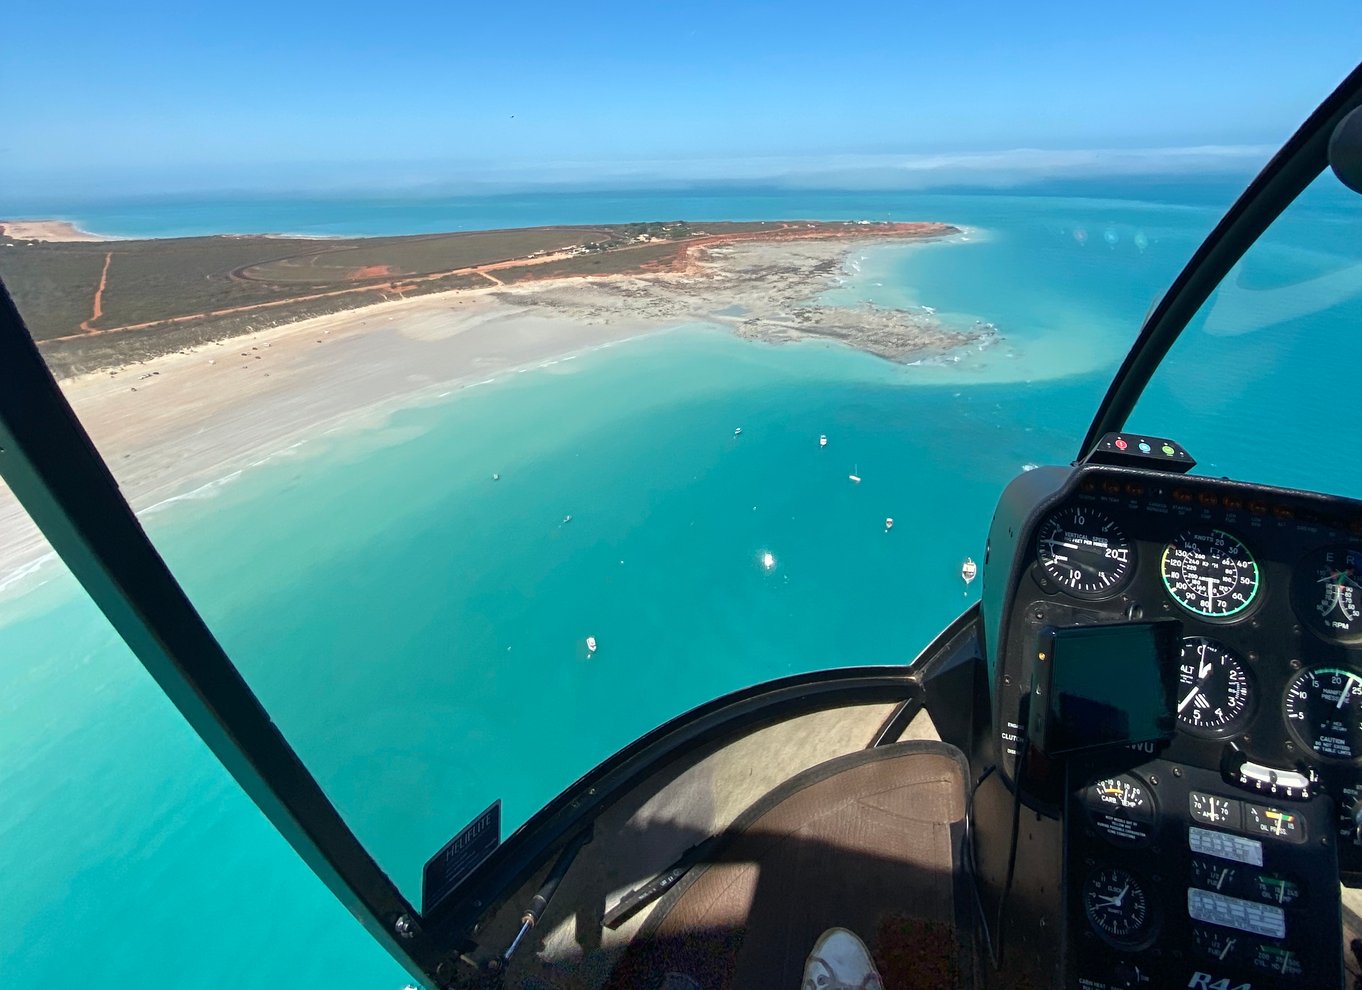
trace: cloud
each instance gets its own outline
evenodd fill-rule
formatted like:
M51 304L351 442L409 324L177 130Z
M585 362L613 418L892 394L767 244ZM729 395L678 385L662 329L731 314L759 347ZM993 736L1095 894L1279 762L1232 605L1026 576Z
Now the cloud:
M48 170L27 174L0 163L0 181L11 195L68 196L100 191L101 196L163 194L188 195L228 191L312 195L355 194L469 194L545 190L619 190L737 184L793 189L914 190L948 187L1013 188L1055 179L1250 174L1265 164L1275 149L1264 145L1207 146L1135 149L1017 149L948 153L856 154L678 159L522 161L461 160L314 162L147 168Z
M919 189L948 186L1012 187L1054 178L1239 174L1262 167L1276 149L1271 146L1237 145L1138 149L1050 150L1027 148L982 152L915 154L886 154L588 162L574 161L499 166L494 175L498 183L532 185L639 186L653 184L747 182L797 188L876 189ZM482 178L476 169L466 172L466 178L476 181Z

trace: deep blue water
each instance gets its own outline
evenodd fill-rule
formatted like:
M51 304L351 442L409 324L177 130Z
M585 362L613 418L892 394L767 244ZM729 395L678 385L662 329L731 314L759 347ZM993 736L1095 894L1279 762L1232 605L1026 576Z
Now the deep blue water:
M99 204L58 212L104 233L140 236L251 230L369 233L676 217L937 219L970 227L966 241L857 250L830 302L930 306L952 321L996 323L1004 341L955 360L905 368L829 345L763 346L703 326L652 335L392 413L383 423L327 436L144 520L196 604L362 839L413 900L423 860L497 796L511 828L597 762L648 728L719 693L788 673L842 664L906 662L968 603L957 574L966 554L978 561L998 491L1027 463L1067 463L1145 311L1229 204L1233 188L1155 186L1137 190L1052 188L1036 194L806 194L749 190L440 201L247 201ZM7 799L0 816L0 981L7 987L77 987L93 973L108 986L393 988L406 981L236 789L65 573L50 567L40 587L0 602L0 786ZM1201 318L1131 425L1180 439L1214 471L1355 493L1362 469L1340 442L1332 410L1347 373L1305 363L1322 348L1355 365L1353 266L1345 205L1331 200L1283 227L1283 240L1236 280L1246 294L1276 287L1284 322L1245 334L1261 294ZM1322 278L1339 292L1335 303L1310 311ZM588 661L585 635L601 644Z

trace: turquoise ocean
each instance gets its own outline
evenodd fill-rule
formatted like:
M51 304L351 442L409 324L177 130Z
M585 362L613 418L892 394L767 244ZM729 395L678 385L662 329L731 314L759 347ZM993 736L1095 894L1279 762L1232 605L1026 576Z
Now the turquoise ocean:
M419 901L420 864L481 809L501 797L508 831L596 763L654 725L720 693L794 672L861 663L907 663L973 599L958 577L965 556L981 561L991 511L1003 486L1029 464L1070 462L1098 401L1147 310L1230 203L1243 179L1052 185L1011 192L849 193L738 189L414 199L247 199L24 205L30 215L64 215L101 234L144 236L270 231L316 234L370 234L632 220L809 218L939 220L968 227L966 240L854 249L826 303L929 306L954 325L996 324L1001 342L907 368L830 344L768 345L737 340L716 327L684 326L528 369L328 435L144 516L144 523L209 623L363 841L411 899ZM408 979L306 869L200 743L59 564L7 589L0 601L0 979L5 988L123 987L399 989ZM1358 495L1360 460L1332 426L1358 356L1356 204L1322 188L1237 283L1274 298L1323 277L1340 291L1313 311L1256 329L1228 303L1195 325L1130 425L1183 441L1208 472Z

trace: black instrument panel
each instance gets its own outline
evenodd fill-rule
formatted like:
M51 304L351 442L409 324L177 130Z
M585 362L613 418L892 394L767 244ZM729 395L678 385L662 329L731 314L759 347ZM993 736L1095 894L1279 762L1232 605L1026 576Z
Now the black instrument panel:
M1337 880L1362 885L1362 798L1362 502L1127 466L1088 464L1013 483L995 518L989 550L1013 557L1005 586L985 587L985 620L996 616L991 657L1002 770L1020 781L1028 805L1063 822L1067 984L1112 987L1199 979L1202 973L1265 986L1339 986L1341 943L1328 930L1338 911ZM1176 728L1169 741L1120 746L1053 761L1027 742L1027 713L1034 671L1055 628L1175 619L1182 623L1176 693Z
M1023 648L1043 625L1080 625L1173 617L1183 622L1176 737L1159 754L1162 758L1224 773L1226 780L1249 792L1289 800L1327 791L1340 807L1340 836L1352 844L1357 829L1352 817L1362 778L1362 504L1348 500L1198 477L1174 477L1150 471L1087 466L1065 494L1038 514L1022 552L1025 561L1014 595L1010 642ZM1362 852L1343 863L1345 871L1362 874ZM1023 687L1029 672L1017 668L1011 686Z

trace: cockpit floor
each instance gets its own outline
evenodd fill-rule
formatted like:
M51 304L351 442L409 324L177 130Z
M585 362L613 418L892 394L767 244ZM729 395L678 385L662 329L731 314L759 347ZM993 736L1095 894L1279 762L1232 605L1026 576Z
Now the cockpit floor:
M609 988L646 988L695 985L704 990L728 988L800 988L807 954L824 931L834 927L850 929L866 943L887 988L951 988L972 981L961 973L969 961L968 925L957 925L961 878L960 862L967 770L962 753L940 742L914 741L848 754L806 771L763 797L735 822L706 862L692 869L658 905L612 973Z

